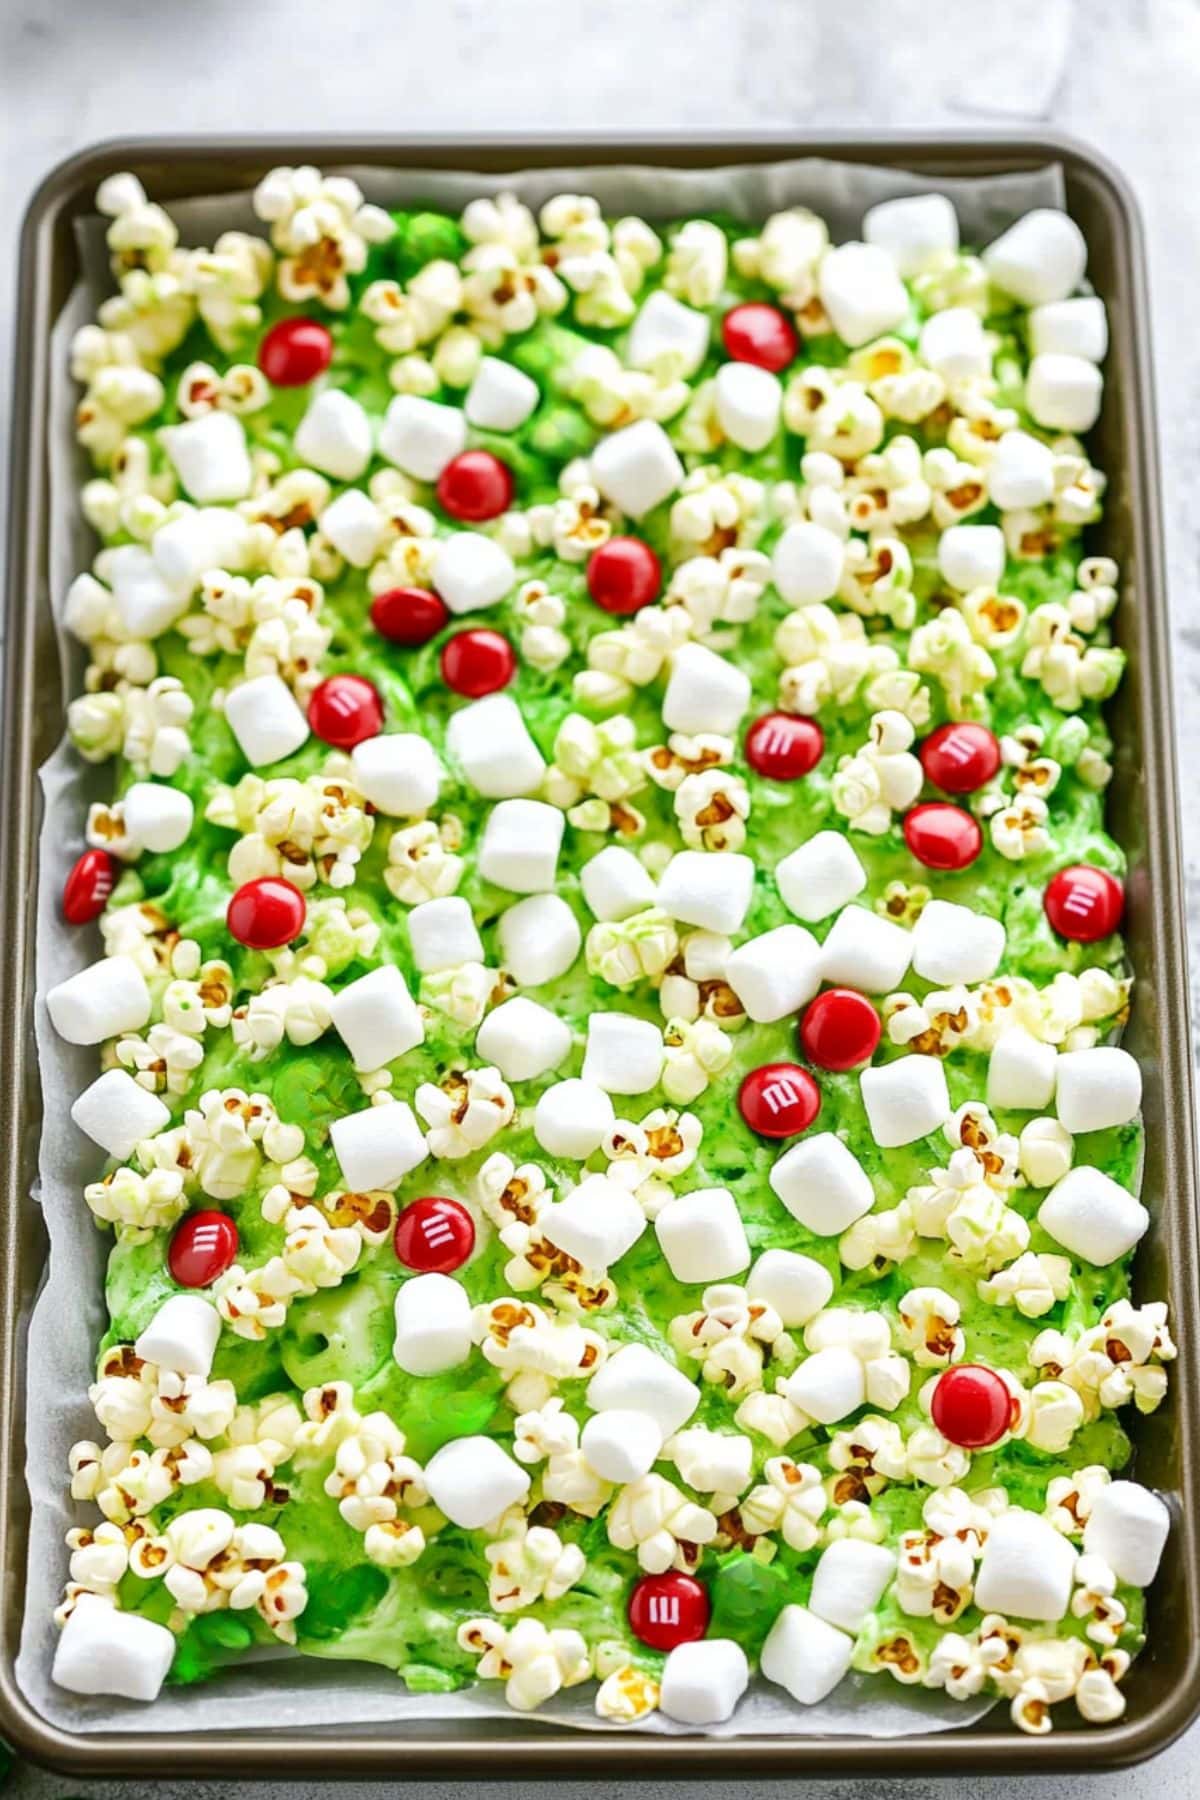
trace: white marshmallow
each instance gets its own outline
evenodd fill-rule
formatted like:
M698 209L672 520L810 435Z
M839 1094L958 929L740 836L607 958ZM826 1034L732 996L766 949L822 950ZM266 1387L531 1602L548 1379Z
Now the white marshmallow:
M357 1072L375 1072L424 1042L424 1028L421 1014L398 967L387 963L354 980L335 994L330 1006L331 1021L350 1052Z
M1112 1569L1119 1581L1141 1589L1153 1583L1170 1528L1170 1511L1161 1499L1141 1484L1130 1480L1116 1480L1100 1490L1094 1500L1083 1533L1084 1553L1100 1557Z
M800 925L786 924L752 938L733 951L725 964L725 978L742 1004L749 1018L756 1023L774 1022L795 1012L816 994L822 979L821 947L811 933Z
M582 936L578 921L566 902L555 894L535 894L506 909L499 919L498 934L503 966L518 986L537 986L556 979L572 966L581 948Z
M320 530L342 557L355 568L365 568L376 559L382 544L384 528L379 511L367 493L360 489L351 488L339 495L320 515Z
M897 1559L894 1551L862 1539L850 1537L831 1542L820 1556L814 1575L809 1604L811 1611L826 1622L853 1635L857 1634L876 1606L895 1572Z
M1074 1168L1051 1189L1038 1210L1037 1221L1061 1246L1081 1259L1098 1266L1106 1266L1131 1251L1150 1225L1148 1211L1133 1195L1100 1170L1086 1165Z
M727 936L741 929L752 898L755 868L752 858L733 852L715 854L702 851L683 851L675 854L660 878L657 897L659 906L673 919Z
M330 1139L346 1186L356 1193L375 1189L393 1190L404 1177L427 1159L428 1145L409 1104L392 1100L333 1120L329 1128Z
M194 806L190 796L181 790L164 783L142 781L131 784L122 797L125 824L128 835L138 848L156 853L167 853L180 848L190 833L194 819Z
M1029 307L1065 299L1079 285L1086 267L1087 247L1080 229L1066 213L1049 209L1036 209L1024 215L982 252L982 259L993 284Z
M115 608L122 626L131 638L153 638L170 628L186 609L190 589L170 585L149 553L140 545L124 545L110 551L107 572ZM67 594L67 623L70 628L75 610L99 585L93 576L85 574L76 579Z
M864 242L884 251L892 258L900 275L907 278L920 274L957 250L959 241L958 221L952 202L942 194L921 194L880 202L868 209L863 218L862 229Z
M649 1472L661 1454L663 1439L657 1423L648 1414L630 1410L615 1409L596 1413L583 1426L580 1445L587 1463L603 1480L624 1485Z
M538 1220L538 1229L545 1238L590 1271L608 1270L642 1237L647 1221L640 1205L628 1190L604 1175L587 1175L562 1201L549 1207Z
M1013 429L1002 434L989 466L989 492L992 503L1004 510L1034 508L1047 503L1054 495L1054 458L1048 447L1024 431Z
M951 526L941 533L938 545L938 568L943 580L953 589L965 593L980 587L994 588L999 585L1005 569L1006 549L1003 532L999 526L962 524Z
M763 1301L777 1312L786 1329L803 1326L827 1305L834 1291L834 1281L828 1270L814 1259L796 1252L779 1249L770 1249L761 1254L752 1266L746 1281L746 1291L749 1298Z
M1128 1052L1118 1047L1101 1046L1065 1053L1058 1058L1056 1108L1059 1120L1073 1135L1119 1126L1136 1118L1142 1100L1142 1079L1139 1065Z
M584 1160L596 1151L615 1123L615 1112L609 1095L594 1083L570 1077L547 1088L536 1102L533 1124L534 1134L541 1148L553 1156Z
M164 1301L148 1325L135 1340L134 1349L137 1356L162 1368L184 1375L209 1376L221 1330L221 1320L215 1306L207 1299L194 1294L174 1294Z
M989 375L991 370L991 357L979 314L969 307L960 306L945 309L930 316L922 326L919 342L920 356L926 364L950 381Z
M520 995L503 1002L485 1017L476 1036L475 1051L485 1063L495 1064L506 1081L535 1079L561 1064L571 1050L571 1028L554 1012Z
M661 1029L654 1023L624 1013L609 1012L589 1014L582 1079L596 1084L611 1094L634 1095L650 1091L659 1082L665 1054Z
M1082 357L1094 363L1101 363L1108 352L1108 328L1104 301L1097 296L1085 296L1045 304L1031 309L1027 321L1030 346L1034 355L1058 354Z
M379 435L379 451L384 458L415 479L424 482L436 482L444 469L467 445L467 420L462 410L414 394L401 394L390 402Z
M441 768L436 753L427 739L414 732L375 735L354 746L351 755L355 781L366 799L379 811L391 817L419 818L425 815L436 802L440 786Z
M804 520L788 526L776 543L772 558L772 580L780 595L793 606L803 607L827 601L836 594L843 575L845 556L845 545L833 532L812 521Z
M425 1467L425 1484L435 1506L460 1528L474 1530L489 1524L513 1505L524 1500L530 1488L530 1476L492 1437L472 1436L452 1440L436 1452Z
M774 877L781 898L794 915L808 923L823 920L860 894L867 885L866 871L848 839L839 831L825 830L820 832L786 856L775 866Z
M150 1702L157 1698L174 1656L177 1640L174 1634L166 1627L135 1613L122 1611L96 1593L81 1593L65 1623L55 1651L51 1678L60 1687L80 1695L115 1695L126 1699Z
M356 482L368 468L372 453L372 435L370 419L358 401L341 390L325 389L314 396L294 435L293 449L302 463L343 482Z
M814 1705L825 1699L839 1683L849 1668L854 1646L853 1639L799 1604L788 1604L777 1616L763 1644L760 1656L760 1669L766 1679L782 1687L801 1705Z
M821 302L838 336L853 349L897 327L909 312L909 298L892 257L884 250L870 244L850 242L828 251L818 268L818 291Z
M874 1193L871 1180L852 1151L832 1132L822 1132L791 1145L772 1165L768 1179L774 1193L795 1219L819 1236L839 1235L873 1207Z
M464 409L467 421L476 428L504 433L515 431L528 419L539 403L540 395L537 383L511 363L496 357L484 356L465 398Z
M784 1383L784 1391L793 1404L821 1424L836 1423L864 1404L866 1394L863 1364L859 1357L846 1347L835 1345L822 1349L807 1357Z
M912 966L918 975L941 986L986 981L997 971L1005 952L1006 934L1003 924L966 905L934 899L926 904L912 932Z
M888 993L898 988L913 956L914 943L913 934L892 920L884 918L865 906L848 905L838 914L821 947L821 969L824 980L832 984L849 987L867 994Z
M684 473L680 459L661 425L648 418L607 435L597 446L590 457L591 474L597 488L603 496L631 518L639 520L673 493L681 483Z
M472 1349L471 1304L466 1290L460 1282L442 1273L425 1273L410 1277L396 1292L394 1303L395 1334L392 1354L399 1367L410 1376L426 1376L440 1373L465 1362Z
M782 409L783 388L778 376L766 369L747 362L733 361L721 365L714 382L714 408L717 421L726 438L743 450L754 452L764 449L777 433Z
M1103 377L1095 364L1078 356L1047 352L1035 356L1030 363L1025 386L1025 405L1034 421L1045 429L1075 433L1083 433L1091 430L1099 416L1103 391Z
M130 1157L139 1142L162 1131L170 1119L169 1109L156 1094L151 1093L123 1069L114 1068L103 1073L80 1094L71 1107L71 1118L80 1129L110 1155L122 1161Z
M655 1227L659 1245L675 1280L688 1284L720 1282L744 1271L750 1263L750 1251L742 1219L733 1196L727 1188L717 1187L696 1190L668 1202L656 1216Z
M1073 1545L1044 1518L1020 1507L1011 1507L991 1521L976 1579L974 1603L983 1612L998 1612L1010 1617L1042 1621L1058 1621L1066 1615L1071 1593L1076 1555Z
M662 1670L659 1705L665 1717L691 1725L705 1725L723 1722L731 1717L749 1682L749 1667L744 1651L731 1639L704 1638L679 1644L669 1652Z
M54 987L46 995L47 1012L58 1035L70 1044L93 1045L128 1032L139 1032L150 1019L152 1002L145 980L136 963L129 956L121 955L100 959Z
M993 1047L989 1061L987 1089L987 1102L989 1108L1040 1111L1048 1107L1054 1096L1059 1056L1055 1046L1041 1042L1020 1026L1007 1029Z
M688 642L674 653L662 705L662 718L668 729L687 733L711 732L729 735L734 733L749 703L751 692L750 678L731 662L703 645Z
M508 891L522 894L541 893L554 888L564 829L564 815L559 809L544 802L526 799L504 799L494 806L486 823L478 855L478 872L482 878Z
M585 900L594 916L601 921L620 921L656 902L656 887L649 873L633 852L616 845L608 845L585 863L580 870L580 881Z
M641 1344L629 1344L619 1348L590 1380L586 1392L587 1405L594 1411L629 1410L649 1414L661 1430L664 1441L680 1429L694 1413L701 1400L700 1389L666 1359Z
M208 570L217 568L236 573L243 568L250 554L250 524L238 513L224 506L183 511L160 527L152 537L152 560L175 595L188 597ZM132 619L122 619L133 636L156 635L152 631L135 629Z
M924 1137L945 1124L951 1110L944 1067L937 1057L910 1053L884 1066L865 1069L860 1076L860 1089L872 1135L880 1148L900 1147Z
M687 379L697 372L707 353L710 336L710 321L706 315L687 306L662 289L656 289L641 307L631 326L626 343L625 360L629 367L637 369L655 369Z
M487 799L508 799L530 794L541 786L547 766L529 732L517 702L509 695L497 693L473 702L453 714L447 727L446 746L468 783Z
M410 944L415 966L420 973L432 973L459 966L465 962L482 962L486 954L468 902L460 896L449 896L420 903L411 909L407 916Z
M225 699L225 718L246 760L255 768L273 763L291 755L307 741L309 734L308 722L287 685L278 675L267 674L242 682L227 692Z
M452 614L461 615L492 607L509 593L516 579L515 568L507 552L492 539L478 532L461 531L441 540L432 562L431 579L434 588Z
M243 499L250 493L253 477L244 427L240 419L225 411L213 410L194 419L160 430L160 438L184 488L191 498L202 503L232 502Z

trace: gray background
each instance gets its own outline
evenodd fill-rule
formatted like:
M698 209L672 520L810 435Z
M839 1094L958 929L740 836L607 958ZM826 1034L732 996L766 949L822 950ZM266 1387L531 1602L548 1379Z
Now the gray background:
M0 0L0 416L9 385L10 288L17 224L28 193L50 165L84 143L128 132L578 128L911 125L1051 124L1088 140L1120 164L1136 186L1148 227L1164 460L1166 514L1183 768L1194 769L1200 744L1200 609L1195 600L1200 563L1200 212L1195 130L1200 99L1200 0L681 0L325 0ZM1180 1800L1200 1793L1200 1725L1179 1745L1139 1771L1055 1780L979 1780L971 1785L980 1800L1059 1800ZM948 1800L962 1782L837 1782L804 1784L815 1800ZM21 1771L3 1789L14 1800L60 1800L78 1794L146 1800L146 1785L81 1782ZM1200 896L1200 783L1185 779L1183 800L1189 900ZM367 1788L288 1785L255 1789L255 1795L359 1800ZM204 1783L156 1788L155 1795L231 1800L229 1787ZM621 1787L560 1783L565 1800L609 1800ZM650 1784L652 1798L708 1790L705 1784ZM453 1786L422 1784L428 1800L448 1800ZM516 1800L518 1789L500 1784L496 1800ZM1200 966L1200 949L1192 936L1193 980Z

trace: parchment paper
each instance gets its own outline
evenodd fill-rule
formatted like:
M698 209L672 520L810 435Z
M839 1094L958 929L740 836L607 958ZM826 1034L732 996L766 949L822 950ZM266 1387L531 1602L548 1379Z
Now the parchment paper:
M57 1633L51 1618L67 1573L63 1534L74 1524L94 1523L95 1508L74 1505L67 1490L70 1444L100 1431L86 1398L99 1339L108 1325L102 1290L110 1236L96 1228L81 1192L101 1167L98 1150L69 1120L70 1103L97 1074L96 1050L68 1046L50 1028L42 997L48 988L101 954L98 932L64 929L57 910L62 883L80 848L86 806L112 792L110 772L86 765L64 739L40 772L44 811L40 840L36 1030L44 1108L37 1190L49 1237L48 1272L29 1327L27 1479L32 1505L25 1616L16 1673L25 1696L50 1723L74 1731L386 1728L428 1721L515 1720L495 1682L447 1696L409 1695L397 1677L375 1666L267 1652L192 1690L166 1690L154 1705L70 1695L52 1685L50 1670ZM864 209L882 199L935 189L956 201L964 243L984 244L1029 207L1063 205L1063 183L1056 167L1026 175L927 182L897 171L808 159L700 172L617 165L504 176L349 168L370 200L389 206L424 203L456 212L476 195L510 189L535 208L558 191L592 192L608 213L635 212L654 221L721 207L753 225L781 207L806 203L826 219L835 240L857 235ZM80 692L85 655L61 628L63 602L70 580L89 567L97 545L79 510L78 490L91 471L73 436L72 417L78 394L68 369L70 337L113 289L99 217L80 224L83 275L56 324L51 343L51 590L68 695ZM987 1696L965 1703L876 1676L849 1675L825 1703L801 1709L778 1688L757 1678L731 1722L712 1729L713 1736L774 1734L900 1736L969 1725L995 1703ZM185 244L209 243L224 229L262 230L245 192L176 203L171 209ZM538 1711L539 1723L613 1730L595 1717L591 1682ZM688 1730L656 1714L639 1729L681 1734Z

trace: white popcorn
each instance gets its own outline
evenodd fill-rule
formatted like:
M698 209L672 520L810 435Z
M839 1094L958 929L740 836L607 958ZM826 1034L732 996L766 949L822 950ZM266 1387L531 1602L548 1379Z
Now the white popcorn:
M1060 1122L1071 1134L1100 1130L1124 1124L1136 1118L1141 1105L1142 1081L1139 1063L1126 1051L1112 1045L1064 1052L1057 1059L1056 1108Z
M661 875L658 887L658 904L671 918L707 930L727 935L741 929L752 898L755 870L754 859L734 852L716 854L700 851L683 851L675 854Z
M478 1529L499 1518L511 1505L523 1501L530 1487L530 1477L495 1440L480 1435L451 1440L433 1455L425 1469L425 1483L434 1504L455 1524L467 1530Z
M645 1412L615 1408L595 1413L585 1424L580 1439L580 1446L589 1464L603 1480L619 1484L634 1482L650 1471L663 1449L662 1433L654 1419Z
M57 1034L70 1044L91 1045L128 1032L139 1032L151 1016L151 997L141 970L129 955L111 955L89 966L51 988L46 995L46 1007Z
M176 1640L171 1630L137 1614L119 1611L112 1601L96 1594L84 1593L78 1597L64 1625L55 1650L51 1679L60 1687L77 1694L94 1695L101 1694L148 1702L156 1699L175 1654Z
M914 949L914 933L862 906L848 905L838 914L821 947L820 960L822 980L832 984L850 987L865 993L887 993L897 988L909 965Z
M871 1208L875 1199L870 1179L851 1150L831 1131L806 1137L789 1147L774 1163L768 1177L772 1190L795 1219L820 1236L838 1235Z
M787 527L776 544L772 558L772 580L780 595L793 606L804 608L832 599L838 592L842 581L845 562L845 545L834 532L810 520L802 520Z
M495 1619L472 1619L460 1626L456 1637L460 1647L479 1655L478 1674L483 1678L504 1678L506 1702L518 1711L531 1711L565 1687L571 1687L589 1678L593 1663L584 1639L576 1630L549 1630L534 1618L524 1618L508 1629Z
M353 981L336 994L330 1008L331 1022L350 1052L356 1069L362 1073L377 1070L424 1042L424 1028L420 1013L398 968L389 963Z
M592 478L601 495L635 520L639 520L676 490L684 478L683 465L661 426L653 420L645 419L606 436L591 454L590 463Z
M255 768L284 759L301 747L309 737L309 726L289 687L277 674L264 674L240 683L227 694L225 701L225 718L246 760Z
M631 326L626 343L626 359L632 368L688 379L697 372L707 352L710 333L709 317L675 299L667 290L654 291L641 307Z
M866 872L856 852L842 833L828 830L820 832L783 858L776 866L774 873L779 893L790 911L807 923L820 921L855 898L867 885ZM825 972L824 979L833 979Z
M888 253L902 277L909 278L940 267L957 251L959 238L957 217L952 202L942 194L921 194L880 202L868 209L863 218L862 227L864 242Z
M123 1160L131 1156L139 1142L158 1133L169 1124L170 1111L155 1094L149 1092L123 1069L110 1069L90 1084L72 1105L71 1116L76 1125L113 1157Z
M559 1065L568 1054L571 1046L571 1031L567 1023L543 1006L522 996L517 996L504 1002L487 1015L477 1034L475 1044L478 1055L487 1062L495 1064L506 1080L524 1081L534 1079Z
M1042 304L1031 309L1027 320L1030 345L1035 356L1047 354L1080 357L1097 364L1103 362L1108 350L1108 328L1104 301L1098 296L1087 296Z
M549 1155L584 1160L597 1150L616 1122L612 1101L602 1087L588 1081L573 1078L553 1084L539 1098L534 1112L533 1129L539 1145Z
M184 487L192 499L202 504L236 501L245 498L251 490L252 472L244 428L240 420L225 411L212 411L202 416L162 430L160 437Z
M411 1376L425 1376L443 1372L467 1360L472 1344L470 1299L461 1283L444 1274L429 1273L412 1276L397 1290L394 1303L395 1335L392 1354L399 1367Z
M830 1543L821 1555L814 1573L809 1606L816 1617L851 1634L857 1634L877 1604L896 1570L896 1552L851 1536Z
M700 1403L700 1389L662 1356L639 1344L620 1346L591 1380L586 1391L587 1404L595 1411L628 1410L646 1414L653 1418L666 1440L683 1428Z
M511 1121L516 1107L512 1094L495 1067L487 1066L478 1069L452 1070L438 1084L424 1083L417 1088L413 1101L427 1128L427 1143L432 1156L456 1161L480 1149Z
M665 1716L690 1725L707 1725L721 1722L730 1718L749 1683L749 1668L744 1651L730 1639L707 1638L677 1645L667 1656L661 1677L660 1707Z
M801 1705L817 1704L832 1692L849 1668L854 1646L853 1638L799 1604L789 1604L779 1613L762 1647L760 1662L763 1676L782 1687Z
M431 568L431 583L452 614L459 615L475 612L493 606L507 595L515 584L516 574L512 560L500 544L479 532L461 531L439 540Z
M1019 1026L1013 1026L1002 1034L992 1049L988 1071L987 1098L989 1107L996 1108L1039 1111L1050 1104L1054 1096L1058 1067L1062 1060L1054 1045L1041 1042Z
M1085 1554L1102 1558L1120 1582L1142 1589L1154 1581L1171 1524L1169 1509L1159 1497L1137 1482L1117 1479L1101 1489L1093 1499L1082 1537Z
M935 899L928 902L914 928L911 939L913 967L924 979L946 986L956 982L968 983L988 980L1000 965L1006 947L1006 933L1002 923L967 906Z
M987 1535L975 1585L975 1603L983 1612L997 1612L1026 1619L1051 1621L1062 1619L1067 1613L1076 1558L1072 1545L1042 1518L1019 1507L1011 1507L995 1519Z
M480 429L507 433L517 430L537 408L540 396L536 382L509 362L494 357L483 356L463 403L467 422Z
M564 815L556 808L543 802L525 799L502 799L489 813L478 854L478 870L482 878L512 892L526 894L543 892L554 889L559 854L564 833Z
M750 700L751 690L748 676L725 658L699 644L689 643L681 646L674 655L662 705L663 720L669 730L688 733L709 732L728 735L735 732Z
M405 1102L389 1101L333 1120L328 1131L346 1186L354 1192L394 1189L404 1177L426 1159L429 1148L410 1107Z
M1106 1266L1127 1254L1149 1227L1149 1213L1135 1197L1099 1169L1078 1166L1057 1182L1043 1201L1037 1215L1038 1223L1059 1243L1074 1255L1099 1266Z
M984 250L982 260L992 283L1029 307L1064 300L1078 287L1086 268L1087 250L1081 230L1066 213L1049 209L1035 209L1025 214Z
M818 268L818 289L820 300L837 334L854 349L898 326L909 313L909 298L890 254L875 245L849 242L827 251Z
M944 1067L935 1057L910 1054L883 1066L865 1069L860 1076L860 1087L873 1139L882 1148L899 1147L925 1137L945 1123L951 1111Z
M668 1202L655 1218L655 1229L660 1247L674 1278L685 1283L720 1282L746 1269L750 1261L750 1251L741 1217L732 1193L724 1187L699 1189Z
M355 482L365 473L372 456L372 435L369 417L357 400L340 390L324 389L314 396L294 435L293 446L296 456L304 463L340 481Z
M208 1376L221 1330L220 1316L210 1301L196 1295L176 1294L164 1301L147 1327L141 1332L134 1345L135 1353L145 1361L180 1374Z
M804 1325L825 1307L832 1296L834 1287L833 1278L825 1267L813 1258L788 1250L768 1249L757 1258L746 1279L746 1293L749 1298L762 1301L776 1313L785 1328Z
M614 1094L637 1094L647 1092L658 1083L663 1068L664 1050L662 1033L655 1024L627 1014L612 1012L589 1015L582 1078Z
M486 798L507 799L530 794L541 786L547 767L529 732L516 701L507 694L493 694L465 706L452 715L447 731L447 749L470 785Z

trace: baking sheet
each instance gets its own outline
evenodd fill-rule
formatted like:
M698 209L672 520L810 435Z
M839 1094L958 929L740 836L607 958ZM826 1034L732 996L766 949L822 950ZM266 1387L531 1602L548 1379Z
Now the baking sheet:
M95 1509L69 1500L67 1460L71 1443L99 1432L86 1397L98 1341L108 1325L102 1290L110 1236L95 1226L81 1191L98 1170L96 1148L70 1123L69 1105L96 1074L96 1051L64 1044L49 1026L42 998L46 990L100 954L98 931L64 931L57 906L64 878L79 851L87 805L111 792L111 772L86 765L64 740L39 773L44 808L39 843L35 1027L44 1101L37 1190L49 1237L47 1277L29 1325L26 1476L32 1502L23 1629L15 1675L26 1698L51 1724L76 1732L375 1727L437 1719L514 1718L493 1682L449 1696L409 1695L394 1674L370 1665L271 1653L191 1690L167 1690L151 1708L111 1698L68 1696L49 1681L56 1633L51 1616L66 1575L65 1530L94 1520ZM863 210L882 199L924 191L945 192L956 202L964 243L984 243L1032 206L1064 204L1061 172L1053 166L1031 174L926 181L896 170L807 159L690 171L620 165L497 175L349 168L370 200L390 206L423 203L457 212L476 195L511 189L534 208L558 191L592 192L607 212L635 212L654 220L722 207L751 224L788 205L807 204L826 219L835 240L857 235ZM78 392L68 369L70 339L112 289L100 218L81 224L81 279L58 320L51 341L50 578L67 694L80 692L85 655L61 630L61 612L69 581L89 565L97 546L80 513L77 493L90 468L75 441L72 422ZM956 1703L942 1694L852 1673L823 1704L801 1709L776 1687L757 1679L732 1720L709 1734L897 1737L967 1726L991 1708L991 1697ZM209 242L224 229L261 230L246 193L177 202L170 209L186 244ZM538 1710L538 1722L610 1731L594 1714L591 1683ZM656 1714L639 1729L675 1734L692 1731Z

